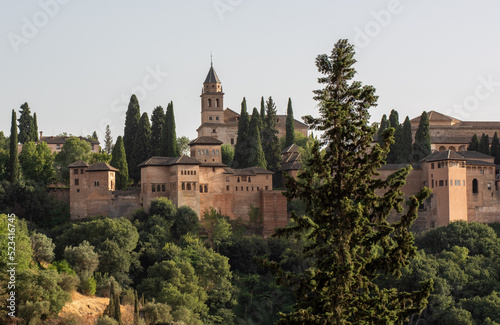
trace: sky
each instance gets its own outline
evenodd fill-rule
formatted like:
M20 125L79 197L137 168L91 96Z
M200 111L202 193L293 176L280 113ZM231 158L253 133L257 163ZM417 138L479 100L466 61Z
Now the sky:
M377 106L370 110L373 123L393 109L399 111L401 123L405 116L416 117L423 111L435 110L462 120L500 121L500 44L498 40L500 3L496 1L356 0L267 1L261 0L154 0L142 1L120 0L38 0L10 1L0 0L3 4L0 14L0 89L1 99L0 130L10 134L11 109L17 110L25 102L37 113L39 130L46 135L69 134L87 136L95 130L102 141L106 125L110 125L114 139L123 133L125 113L131 94L136 93L142 112L150 114L156 106L165 106L173 100L178 135L194 139L201 119L200 97L202 85L210 67L210 55L225 92L224 106L239 112L242 99L246 97L249 109L260 106L260 98L272 96L277 105L278 114L285 114L288 97L292 99L295 118L318 113L312 91L319 88L315 58L320 54L329 54L337 40L347 38L356 48L356 80L375 87L379 97Z

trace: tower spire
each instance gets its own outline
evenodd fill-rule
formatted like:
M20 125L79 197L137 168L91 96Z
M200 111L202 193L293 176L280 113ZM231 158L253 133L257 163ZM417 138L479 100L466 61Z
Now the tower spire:
M212 53L213 52L210 52L211 64L211 68L213 66Z

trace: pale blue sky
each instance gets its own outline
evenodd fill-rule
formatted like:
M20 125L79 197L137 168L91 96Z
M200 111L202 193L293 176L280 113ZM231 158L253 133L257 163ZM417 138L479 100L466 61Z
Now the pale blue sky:
M0 17L0 51L2 55L0 85L2 101L0 129L9 134L11 111L27 101L33 111L37 112L39 129L48 135L64 132L85 136L95 130L102 136L106 123L112 126L114 139L123 132L124 113L132 91L136 91L140 101L141 111L150 114L155 107L173 100L178 134L194 138L200 122L200 91L210 65L210 51L225 93L225 106L239 112L241 100L245 95L250 109L259 105L261 96L274 96L280 114L285 114L288 96L292 98L295 116L318 113L311 91L318 88L315 58L318 54L329 53L338 38L348 38L359 48L356 79L376 87L380 105L371 111L373 122L394 108L403 116L417 117L423 110L437 110L463 120L500 120L500 20L498 16L500 5L497 1L346 1L308 1L220 0L197 1L163 0L134 1L126 0L76 0L4 1Z

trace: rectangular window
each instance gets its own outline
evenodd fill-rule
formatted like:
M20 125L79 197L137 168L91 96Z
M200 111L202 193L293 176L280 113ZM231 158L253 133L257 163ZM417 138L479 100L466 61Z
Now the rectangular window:
M152 192L156 192L156 187L153 183L152 186Z
M444 181L443 180L439 180L439 185L440 187L444 186Z
M226 182L230 182L230 177L228 176L226 176Z
M226 190L229 191L229 186L226 186Z
M219 118L220 117L216 116L216 120L219 120Z
M162 192L165 192L166 190L166 185L164 184L162 184Z
M230 140L232 146L233 144L234 146L234 138L231 138L231 142Z
M431 187L434 188L434 179L432 179L432 182L431 185L432 183Z
M252 185L252 191L254 191L254 187Z
M260 187L257 187L257 191L260 191Z
M431 163L431 169L434 169L434 163Z
M490 189L490 192L492 188L491 183L487 183L487 187L489 191Z
M480 174L484 174L484 170L482 168L480 171Z
M238 191L238 187L236 185L235 190Z
M90 150L94 151L95 146L92 144L92 149Z
M462 180L462 186L465 186L465 180Z
M181 187L182 185L182 190L185 190L185 184L183 181L182 183Z
M74 169L73 172L74 170L74 175L77 175L78 173L78 169Z
M79 184L79 179L75 179L75 186L78 186Z
M249 191L249 187L247 185L246 190Z
M450 186L453 186L453 180L450 180Z
M204 192L207 193L208 191L208 186L206 183L204 186Z
M84 169L80 169L80 174L84 174Z
M77 193L80 192L80 189L77 189Z
M209 118L210 122L212 120L212 116L210 116Z
M56 147L57 150L60 150L61 149L61 145L59 144L57 144Z
M448 180L445 180L445 186L448 186Z
M241 191L243 191L243 187L241 187Z
M460 180L455 180L455 186L460 186Z
M268 190L268 186L265 186L265 190Z
M98 187L99 185L99 181L94 181L94 186Z

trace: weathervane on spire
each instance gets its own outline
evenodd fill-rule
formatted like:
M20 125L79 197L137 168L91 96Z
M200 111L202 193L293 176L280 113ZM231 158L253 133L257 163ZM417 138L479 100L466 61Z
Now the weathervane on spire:
M213 66L212 53L213 52L210 52L211 62L211 66Z

